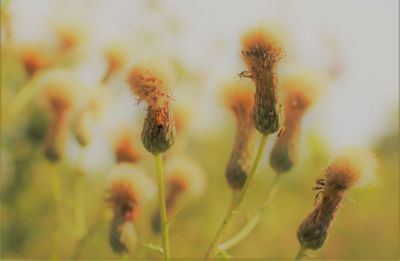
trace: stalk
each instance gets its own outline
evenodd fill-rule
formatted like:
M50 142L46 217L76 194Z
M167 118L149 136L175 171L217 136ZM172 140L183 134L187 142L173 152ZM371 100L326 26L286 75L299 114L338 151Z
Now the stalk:
M261 159L268 139L268 135L264 134L261 139L254 163L253 164L250 172L242 189L239 194L234 200L227 212L225 217L206 254L205 259L208 260L213 254L214 256L215 249L220 240L227 225L230 221L232 219L233 215L237 213L237 210L241 204L248 189L250 184L252 181L257 169Z
M263 213L268 207L272 201L276 193L278 188L281 175L276 175L267 193L263 203L261 207L257 211L248 221L244 227L234 236L228 240L218 246L218 251L226 250L238 244L252 232L259 222Z
M302 246L301 246L298 252L298 253L295 258L294 261L298 261L302 259L305 255L306 248L305 248Z
M154 154L157 173L158 185L159 200L160 206L161 232L162 230L162 239L164 259L169 259L170 257L169 240L169 233L167 213L166 208L166 204L164 184L163 164L162 157L162 153Z

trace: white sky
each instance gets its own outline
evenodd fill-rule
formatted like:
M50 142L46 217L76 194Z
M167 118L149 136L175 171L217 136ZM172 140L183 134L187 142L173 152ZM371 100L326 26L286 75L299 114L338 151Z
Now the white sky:
M91 47L88 51L95 55L96 51L109 41L129 39L138 39L142 34L151 33L158 35L159 41L149 46L139 44L135 47L142 53L159 51L176 55L194 70L198 70L206 74L202 96L196 96L200 117L196 124L197 128L217 126L222 113L216 112L217 90L222 81L234 79L236 73L245 69L239 58L239 41L241 33L251 26L271 21L282 25L287 28L288 42L288 55L299 64L321 71L327 70L331 64L332 54L327 39L331 37L338 48L344 71L329 87L323 99L313 110L306 122L308 128L318 128L328 139L334 149L350 144L365 145L372 144L375 136L381 134L390 127L398 128L398 121L389 125L394 118L393 113L398 110L399 96L398 90L399 52L399 2L395 0L361 0L357 1L341 0L324 1L316 0L236 1L184 1L160 1L160 8L151 12L143 3L147 1L101 0L77 1L25 0L12 0L11 6L15 19L16 41L21 43L27 41L38 41L49 36L51 25L56 21L69 19L81 24L87 23ZM95 57L82 71L83 76L89 78L99 70ZM170 30L172 24L178 24L177 31Z

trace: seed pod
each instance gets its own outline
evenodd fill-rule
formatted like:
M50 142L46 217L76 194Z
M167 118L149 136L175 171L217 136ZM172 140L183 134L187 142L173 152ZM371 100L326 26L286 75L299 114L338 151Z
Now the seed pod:
M225 94L226 104L234 114L236 119L236 133L233 147L230 158L226 166L225 175L228 183L231 188L235 190L241 190L246 180L250 166L250 147L254 134L254 127L252 118L254 101L250 86L244 84L241 86L237 84L233 87L227 88Z
M372 182L376 168L376 161L372 153L366 150L352 148L347 150L332 161L325 170L325 178L318 179L314 189L320 190L322 194L321 199L317 201L316 207L306 218L300 226L297 232L297 236L302 248L315 250L320 248L324 243L327 237L330 226L338 210L345 191L354 186L360 186Z
M284 110L285 118L282 130L279 134L270 155L270 163L272 168L278 173L283 173L289 171L295 163L297 159L301 132L301 122L304 114L315 101L318 93L318 88L321 88L321 83L316 75L303 73L290 75L283 79L282 84L282 88L285 94Z
M279 115L278 92L278 82L276 74L276 70L277 64L284 54L279 39L271 30L263 29L256 29L247 33L242 39L242 57L247 66L250 71L241 73L240 75L251 78L254 82L256 86L254 113L254 124L257 130L264 134L268 134L276 132L279 128Z
M145 148L151 153L156 154L166 151L174 144L176 131L174 121L170 107L170 101L171 97L166 90L166 89L170 83L169 79L163 71L156 67L137 66L132 69L129 75L128 80L132 90L138 97L140 101L144 101L148 104L147 113L144 124L142 134L142 141Z

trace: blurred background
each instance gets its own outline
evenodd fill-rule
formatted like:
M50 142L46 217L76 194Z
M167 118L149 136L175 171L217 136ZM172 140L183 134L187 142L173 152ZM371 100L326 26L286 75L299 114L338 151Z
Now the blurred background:
M395 0L333 1L304 0L254 1L105 1L1 0L1 206L1 257L8 259L40 259L54 257L65 258L104 259L119 258L107 244L111 212L106 201L107 179L109 173L119 160L116 152L119 145L131 146L139 156L135 163L155 182L153 156L145 150L139 138L145 113L145 106L138 103L126 84L127 71L133 65L149 59L167 61L176 71L176 79L172 87L174 112L178 126L177 142L165 156L165 161L185 155L198 164L206 181L203 193L194 197L183 195L171 222L171 238L172 256L178 258L199 258L203 256L223 217L230 201L231 191L225 180L224 171L232 146L235 130L235 119L221 101L221 90L227 82L238 81L237 74L246 69L240 58L240 38L246 30L259 25L277 26L284 40L286 55L278 69L279 78L294 68L312 70L325 80L320 99L303 120L300 158L297 165L286 176L275 200L258 227L248 238L227 252L235 258L291 259L299 249L295 231L306 215L312 210L315 192L310 188L333 154L350 145L358 145L373 149L379 161L377 185L348 193L333 225L326 243L314 256L323 259L395 259L399 258L399 80L399 2ZM61 72L73 82L68 130L63 140L62 159L56 163L50 162L43 153L52 116L46 101L48 94L42 84ZM257 208L274 174L269 166L268 155L275 137L271 138L255 182L238 215L228 229L229 236L246 222L246 215ZM143 206L135 223L138 239L137 248L128 255L132 258L158 258L159 254L142 243L160 244L160 236L151 231L150 220L158 202L154 199Z

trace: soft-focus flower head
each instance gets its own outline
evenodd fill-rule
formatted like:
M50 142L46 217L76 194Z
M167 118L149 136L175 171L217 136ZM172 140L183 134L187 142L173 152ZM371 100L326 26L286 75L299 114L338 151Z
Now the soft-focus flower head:
M253 86L250 81L246 79L243 79L239 82L230 84L225 87L223 93L224 102L227 107L231 109L237 118L239 120L248 114L252 114L254 102Z
M253 70L259 71L262 68L271 68L284 56L284 52L282 47L282 43L281 36L275 28L269 27L257 27L250 30L243 36L241 41L242 47L242 55L247 66Z
M122 204L140 204L143 202L153 199L155 195L156 191L155 185L151 179L147 176L144 173L140 168L134 165L127 163L120 163L113 168L108 178L108 189L109 195L108 199L114 207L118 207Z
M124 127L117 137L114 147L117 160L117 162L132 162L132 163L136 162L141 159L141 155L140 153L134 144L134 142L132 134L130 130Z
M81 24L69 22L70 23L65 23L59 24L56 28L56 34L61 45L62 49L67 50L75 48L79 46L84 40L84 32Z
M45 68L50 66L52 62L49 56L44 51L44 50L43 46L35 45L27 45L20 48L19 55L22 62L29 76L33 75L38 71Z
M292 112L296 111L300 113L304 113L311 106L316 102L325 86L324 80L321 76L316 73L309 71L301 71L303 72L292 73L286 76L282 80L282 88L285 95L285 112Z
M180 190L187 194L191 196L196 197L200 196L204 192L205 186L205 179L203 171L197 163L190 159L185 157L176 157L178 158L173 158L167 161L165 167L166 181L170 189L175 189Z
M128 59L130 51L128 47L123 44L115 43L114 43L110 45L104 50L104 56L108 64L110 71L114 71L118 70L122 68L128 63Z
M74 74L66 70L55 70L50 72L41 79L39 83L42 88L43 93L45 100L49 106L52 111L57 111L68 110L77 103L81 93L82 85L79 81Z
M151 63L142 63L135 66L131 68L129 72L127 81L130 86L133 93L138 97L139 101L144 101L151 107L155 106L156 107L163 106L165 102L171 98L169 91L173 83L173 78L174 74L172 70L166 65L159 62L155 62Z
M355 147L349 147L333 159L333 161L325 168L325 175L327 180L327 184L339 190L345 190L353 186L360 187L364 186L368 184L373 184L376 180L377 161L375 155L370 151L366 149Z

